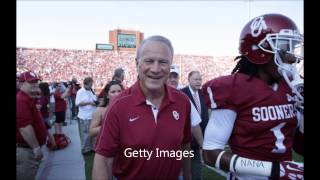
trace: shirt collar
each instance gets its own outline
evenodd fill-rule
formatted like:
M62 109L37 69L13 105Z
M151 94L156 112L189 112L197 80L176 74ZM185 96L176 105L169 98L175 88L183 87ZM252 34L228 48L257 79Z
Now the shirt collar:
M197 91L194 91L191 87L190 85L188 86L190 91L192 95L197 95Z
M132 86L132 94L134 99L135 105L139 105L143 103L146 103L146 99L145 95L144 95L140 85L139 80ZM165 105L171 103L175 102L175 99L172 94L172 89L169 89L172 87L170 87L165 84L164 87L165 91L165 95L163 100L162 103L163 104Z

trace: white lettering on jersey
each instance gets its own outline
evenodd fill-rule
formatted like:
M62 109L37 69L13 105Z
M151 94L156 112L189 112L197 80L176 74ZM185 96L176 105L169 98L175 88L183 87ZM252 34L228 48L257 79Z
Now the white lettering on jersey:
M217 107L217 105L213 98L213 93L211 88L209 87L208 86L207 90L211 104L210 107L211 105L211 109L213 109Z
M285 137L283 133L281 132L281 128L283 128L284 127L286 123L284 122L283 122L271 129L269 130L272 131L276 138L275 147L272 151L274 153L282 153L286 152L286 146L284 145L284 141Z
M288 112L288 107L284 105L282 105L285 116L286 119L291 117L289 115Z
M278 120L288 119L291 118L296 117L296 115L294 111L294 108L292 104L286 104L284 105L267 106L257 107L253 107L252 110L252 115L253 121L257 122L261 121Z
M255 107L252 109L253 119L255 121L260 121L261 117L260 116L260 112L259 108Z
M277 115L275 109L275 107L273 106L269 106L268 108L268 112L270 120L276 120L277 119Z
M282 107L280 106L275 106L277 117L277 119L284 119L284 114L282 110Z
M268 121L269 119L267 107L261 107L260 112L261 110L261 120L264 121Z

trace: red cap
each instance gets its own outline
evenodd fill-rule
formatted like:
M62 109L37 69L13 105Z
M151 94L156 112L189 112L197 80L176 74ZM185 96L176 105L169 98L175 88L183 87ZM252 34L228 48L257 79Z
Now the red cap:
M24 81L30 82L34 82L40 80L39 76L33 72L29 71L23 73L21 73L19 79L20 82L26 82Z

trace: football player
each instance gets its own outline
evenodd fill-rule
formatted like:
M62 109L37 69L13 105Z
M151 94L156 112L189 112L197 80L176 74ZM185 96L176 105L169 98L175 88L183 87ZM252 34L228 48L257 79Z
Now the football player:
M219 77L207 82L203 87L206 103L212 110L211 116L206 129L203 146L205 164L230 172L227 179L249 180L278 179L303 179L303 163L292 162L292 148L299 154L303 154L303 95L303 80L300 76L295 65L304 58L300 52L303 51L303 38L294 22L286 16L278 14L265 14L251 20L244 27L240 36L239 50L241 55L236 58L238 62L231 75ZM223 150L228 142L232 152Z

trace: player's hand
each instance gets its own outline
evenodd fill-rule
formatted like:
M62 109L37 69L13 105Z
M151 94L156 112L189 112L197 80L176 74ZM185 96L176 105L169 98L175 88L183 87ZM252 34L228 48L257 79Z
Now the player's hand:
M303 180L304 178L304 167L303 163L300 163L292 161L283 161L281 162L280 163L280 180Z

